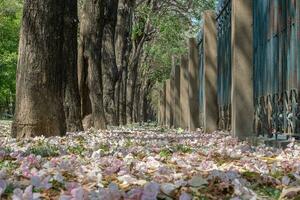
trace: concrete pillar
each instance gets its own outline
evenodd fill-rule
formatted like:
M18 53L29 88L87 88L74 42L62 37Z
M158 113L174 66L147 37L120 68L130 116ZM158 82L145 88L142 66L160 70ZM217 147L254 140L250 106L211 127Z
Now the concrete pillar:
M184 129L188 129L189 127L189 80L188 61L187 56L183 56L181 57L180 76L180 118L180 127Z
M174 58L173 60L172 77L172 82L173 100L173 124L174 128L176 128L180 127L180 66L175 64L177 63L176 62Z
M252 34L253 27L252 8L253 0L232 0L232 42L231 46L232 50L232 82L231 93L232 115L232 131L233 135L242 139L253 136L253 123L254 115L253 92L253 32Z
M171 84L171 80L169 79L167 80L166 81L166 126L170 128L172 127L172 95Z
M203 65L204 69L202 70L204 73L204 84L200 86L204 88L204 103L203 112L204 128L203 126L205 132L212 132L218 129L218 113L217 90L217 46L216 23L216 16L214 11L205 11L203 14L203 42Z
M189 62L188 75L189 93L188 91L189 97L189 106L190 108L188 112L189 114L189 129L190 131L194 131L198 128L200 128L199 109L199 53L197 45L197 42L195 38L190 38L189 41Z

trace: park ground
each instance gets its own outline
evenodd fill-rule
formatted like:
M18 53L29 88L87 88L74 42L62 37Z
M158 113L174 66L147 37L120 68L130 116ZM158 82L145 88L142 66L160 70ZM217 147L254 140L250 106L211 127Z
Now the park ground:
M200 199L295 199L299 198L300 184L300 147L292 141L285 150L268 147L258 142L257 146L252 146L245 142L240 142L226 133L218 132L207 134L198 132L188 133L182 130L173 130L157 127L153 124L135 125L124 127L112 127L106 131L99 131L92 129L86 132L70 133L63 137L55 137L47 138L41 137L21 140L17 140L10 137L10 121L0 121L0 199L19 199L23 200L40 199L66 199L80 200L88 199L117 200L121 199L130 200L181 199L179 200Z

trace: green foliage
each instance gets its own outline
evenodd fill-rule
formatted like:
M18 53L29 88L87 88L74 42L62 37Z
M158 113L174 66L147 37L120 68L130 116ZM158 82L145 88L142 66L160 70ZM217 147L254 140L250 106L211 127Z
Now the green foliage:
M52 185L52 189L58 191L65 190L65 184L53 179L53 180L50 181L50 182Z
M13 194L14 189L15 189L13 185L14 184L9 183L11 184L8 184L5 190L3 195L4 197L7 196L7 197Z
M0 163L0 170L5 169L9 172L17 168L17 165L14 161L10 160L1 160Z
M161 156L159 157L163 157L166 158L171 156L172 155L172 151L170 149L164 148L166 149L162 149L159 154Z
M129 139L128 138L125 142L125 147L129 148L130 147L134 145L132 141Z
M0 147L0 151L4 152L4 153L8 154L12 152L12 149L9 147Z
M195 34L199 31L203 10L214 9L216 0L178 0L171 3L169 1L158 3L157 7L153 8L151 4L149 5L146 3L140 5L135 11L136 18L135 19L136 22L133 27L132 39L138 39L143 33L146 20L150 21L151 26L155 33L151 37L144 46L143 51L146 56L146 60L140 63L142 69L141 77L147 77L151 82L156 83L153 89L153 94L151 94L151 100L153 107L157 107L158 102L159 90L162 86L163 81L169 79L172 65L172 56L176 58L176 64L179 64L180 56L187 53L187 42L188 38L197 36Z
M7 106L10 101L14 101L15 89L15 78L17 62L18 45L22 6L22 0L0 0L0 107Z
M178 144L175 148L177 149L175 150L183 153L192 153L192 149L188 146L182 144Z
M80 144L79 145L73 146L69 146L68 148L68 152L74 154L79 155L83 155L83 154L86 150L84 146Z
M110 148L108 144L102 143L101 145L100 143L99 149L103 151L104 152L109 152Z
M255 187L254 190L259 194L263 196L266 196L272 199L279 199L279 198L281 194L281 190L278 189L270 186L257 186L259 187Z
M59 150L56 146L46 143L42 142L38 144L38 145L30 147L26 152L26 154L30 154L39 155L43 157L54 157L59 155Z

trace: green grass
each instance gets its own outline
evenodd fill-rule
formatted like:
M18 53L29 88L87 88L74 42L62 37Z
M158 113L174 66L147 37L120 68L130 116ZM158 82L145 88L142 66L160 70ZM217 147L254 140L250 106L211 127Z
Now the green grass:
M1 160L0 163L0 170L5 169L9 172L7 173L9 173L16 169L18 166L14 161L8 160Z
M175 148L176 151L184 153L192 153L192 149L188 146L182 144L178 144Z
M26 152L27 155L31 154L43 156L41 157L55 157L59 155L59 150L56 146L48 144L48 143L41 142L36 145L29 148Z
M172 154L171 150L166 148L164 149L162 149L159 154L161 156L159 157L163 157L166 158L171 156Z
M3 151L8 154L12 152L12 149L9 147L0 147L0 151Z
M133 146L133 142L129 139L128 138L125 142L125 147L128 147L126 148Z
M83 154L86 150L84 146L80 144L79 145L73 146L68 147L68 151L69 153L79 155L83 155Z
M104 152L109 152L110 148L111 147L107 144L103 143L101 145L100 143L99 149L103 151Z
M279 199L279 198L281 194L281 190L278 189L270 186L265 186L259 185L253 188L253 190L259 194L263 196L266 196L272 199L277 199L275 200Z
M8 184L3 194L4 198L6 195L7 197L12 195L15 188L14 187L12 184Z

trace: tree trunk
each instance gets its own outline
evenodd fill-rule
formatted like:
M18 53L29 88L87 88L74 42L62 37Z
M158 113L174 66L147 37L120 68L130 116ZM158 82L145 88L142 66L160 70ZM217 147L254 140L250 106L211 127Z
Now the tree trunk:
M65 75L64 92L64 106L66 122L67 130L70 132L79 131L83 130L81 118L80 103L80 99L78 87L77 68L77 34L78 26L77 1L71 0L64 0L65 4L64 17L64 43L63 50Z
M113 125L118 125L118 121L116 112L117 105L115 97L116 83L118 79L118 69L116 64L115 47L115 31L117 19L118 0L106 0L104 10L104 23L102 45L102 59L101 57L102 62L103 82L104 106L105 112L105 116L108 124Z
M126 108L127 100L126 102L127 88L127 81L128 71L129 55L131 48L131 38L132 20L133 14L134 0L119 0L117 20L116 30L115 37L116 41L115 43L116 61L119 73L118 86L117 85L118 90L116 96L118 96L119 107L119 120L123 125L127 124L126 113Z
M45 135L43 136L64 135L66 129L65 122L65 118L63 110L63 96L62 92L63 72L63 51L64 34L63 29L64 21L63 17L64 9L64 1L58 0L51 0L37 1L25 0L24 3L23 17L19 50L19 55L17 71L16 102L16 110L15 117L12 128L12 136L20 138L34 136Z
M103 99L103 92L101 62L101 52L103 31L104 23L103 19L104 13L104 0L86 0L83 5L80 29L80 35L79 64L79 77L81 99L83 115L84 116L89 113L89 108L84 106L91 106L92 122L93 126L97 129L106 129L106 121L104 112Z
M132 123L134 122L133 109L134 111L134 101L136 90L136 84L138 72L138 57L135 57L132 64L130 68L129 68L130 70L127 83L127 122Z

